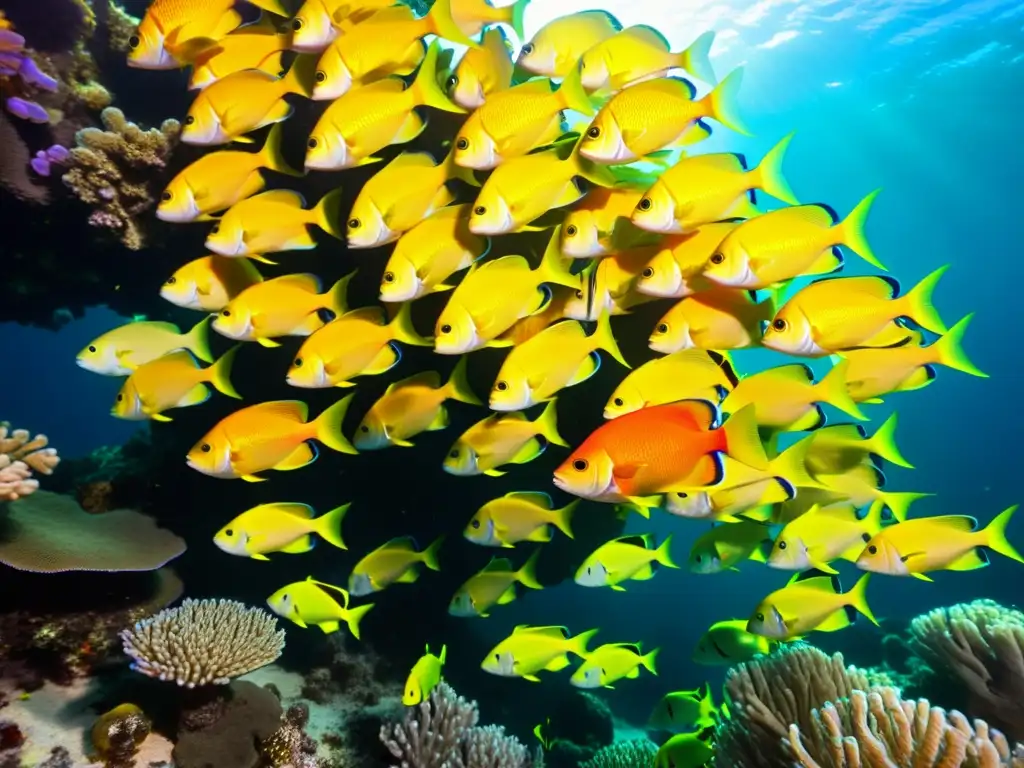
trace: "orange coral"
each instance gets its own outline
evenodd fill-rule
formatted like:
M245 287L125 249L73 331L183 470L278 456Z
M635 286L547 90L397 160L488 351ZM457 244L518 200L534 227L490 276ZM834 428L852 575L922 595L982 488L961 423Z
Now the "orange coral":
M0 422L0 501L12 501L32 493L39 488L39 483L32 474L50 475L60 460L55 449L48 446L48 440L45 435L38 435L33 438L27 430L11 430L10 425L5 422Z

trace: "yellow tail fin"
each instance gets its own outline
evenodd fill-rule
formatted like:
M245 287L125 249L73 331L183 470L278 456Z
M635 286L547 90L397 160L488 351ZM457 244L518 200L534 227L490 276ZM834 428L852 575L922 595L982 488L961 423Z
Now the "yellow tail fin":
M517 580L525 586L531 589L543 589L543 585L537 580L536 571L536 566L542 549L538 547L525 563L516 573Z
M208 380L218 392L233 398L241 399L241 395L236 390L230 378L233 361L242 345L235 345L220 357L213 365L208 368L206 373Z
M582 499L577 499L560 509L552 511L551 523L569 538L573 540L574 536L571 527L572 516Z
M263 147L260 152L260 161L263 166L271 170L294 177L303 177L305 173L294 169L285 160L282 149L282 139L283 127L281 123L274 123L268 133Z
M289 70L280 81L285 93L297 93L309 99L312 95L315 81L315 74L320 56L318 52L297 55Z
M347 293L349 283L356 274L358 270L357 269L339 279L332 287L328 293L327 309L331 310L337 318L348 312Z
M557 91L558 98L563 108L572 110L588 116L594 115L595 111L590 98L582 84L581 77L581 67L575 66L563 80Z
M912 469L913 465L904 458L895 441L895 433L898 417L895 411L875 432L872 436L864 441L862 447L868 451L895 465Z
M816 396L819 402L827 403L854 418L866 422L867 418L852 399L848 391L846 375L849 364L848 360L842 359L835 363L827 375L815 386Z
M847 594L850 606L863 615L874 624L878 627L878 622L872 612L866 600L866 587L872 574L864 574Z
M949 268L948 264L935 270L924 278L901 299L905 312L912 320L925 329L934 333L943 334L947 332L947 328L933 304L932 294L939 280Z
M329 448L342 453L351 454L358 454L357 450L344 435L342 431L344 420L354 395L352 393L328 408L319 415L313 423L315 430L314 437Z
M612 328L610 320L610 315L607 311L602 309L597 319L597 325L594 335L593 341L600 349L604 349L617 361L628 369L631 367L625 359L619 347Z
M466 109L451 101L441 86L437 75L438 57L440 49L438 41L434 40L430 45L410 88L417 104L427 106L444 111L456 113L465 113ZM449 0L439 0L433 7L432 14L444 5L448 5Z
M974 315L973 312L960 320L932 345L935 356L934 362L970 375L987 378L988 375L975 366L967 356L962 346L964 334Z
M580 286L580 278L571 273L571 269L574 263L574 259L563 256L560 245L562 224L553 229L538 269L541 282L552 283L575 289Z
M566 651L574 654L585 659L589 652L587 645L590 640L599 633L599 629L593 629L581 633L567 640L567 644Z
M744 70L740 67L731 72L717 87L698 102L703 105L708 116L716 120L732 130L742 135L748 136L752 135L745 127L737 112L736 104Z
M893 516L898 522L902 522L906 520L910 505L917 500L935 495L931 493L897 492L883 492L879 494L879 500L883 502L889 509Z
M358 640L360 637L360 623L365 616L375 605L371 603L350 609L345 612L345 621L351 634Z
M783 173L782 166L786 150L794 137L796 133L790 133L778 142L763 158L758 166L750 172L755 175L757 188L774 197L790 205L796 205L800 204Z
M209 343L209 327L212 321L212 316L208 316L197 323L185 336L182 341L182 346L192 352L201 360L208 363L212 363L214 359Z
M474 41L465 34L458 25L452 14L451 0L436 0L427 17L432 31L440 37L450 42L474 48L479 48L480 44Z
M339 187L323 196L312 211L312 222L318 226L324 231L336 238L344 240L346 235L342 229L342 217L343 189Z
M536 421L537 432L551 443L563 447L569 447L567 442L562 438L558 431L556 403L556 399L552 399L545 407L543 411Z
M679 568L672 558L671 553L671 546L673 535L669 534L655 551L655 558L657 562L666 567L671 568Z
M887 272L887 268L875 256L866 238L865 230L866 220L871 208L881 189L876 189L864 197L844 220L836 226L841 230L838 234L840 241L863 259L877 268Z
M433 341L420 336L412 322L411 311L412 302L407 301L401 304L397 313L389 324L392 329L393 338L404 343L416 346L433 346Z
M446 536L441 535L430 544L422 554L424 565L429 569L435 571L440 571L440 566L438 556L441 547Z
M351 505L344 504L326 513L313 521L316 533L327 542L340 549L347 550L347 546L344 542L342 536L342 522Z
M768 469L769 464L759 432L756 417L755 407L752 403L745 406L728 418L723 425L726 439L726 453L732 458L739 462L755 469Z
M715 39L715 33L709 30L703 33L684 51L678 57L679 66L706 83L713 85L717 83L717 79L710 61L710 51Z
M476 397L469 384L467 376L468 355L462 355L458 361L445 387L446 398L473 405L482 405L481 401Z
M1006 536L1006 528L1019 506L1013 505L1002 512L984 529L985 545L996 552L1024 564L1024 559L1008 540Z

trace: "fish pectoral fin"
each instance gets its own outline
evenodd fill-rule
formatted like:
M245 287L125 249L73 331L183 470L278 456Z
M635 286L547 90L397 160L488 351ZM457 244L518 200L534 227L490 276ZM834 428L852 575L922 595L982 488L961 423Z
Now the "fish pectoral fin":
M515 585L513 584L500 596L497 602L498 605L505 605L514 601L517 596Z
M564 669L569 666L571 662L566 654L557 657L544 667L547 671L556 672Z
M635 463L631 464L618 464L614 467L613 474L615 478L629 479L633 478L639 471L647 465L646 463Z
M545 451L546 445L534 437L526 443L515 455L510 461L510 463L517 464L524 464L530 462Z
M910 575L914 578L927 582L933 582L933 579L922 573L914 573Z
M626 590L625 588L618 584L611 584L610 587L613 591L625 592Z
M407 440L396 438L390 438L390 441L394 446L410 448L415 447L414 443Z
M263 482L267 480L267 478L260 477L254 474L247 475L242 475L241 477L244 481L252 483Z
M301 537L287 546L280 549L281 552L291 554L301 554L309 551L313 549L315 545L315 540L313 536L307 534Z
M957 571L963 571L974 570L986 566L990 564L989 558L983 549L975 548L946 566L946 570Z
M302 443L297 447L281 462L273 467L274 469L282 471L295 470L306 466L313 462L317 458L318 452L312 444L308 443Z
M195 386L178 401L177 407L187 407L197 405L202 403L209 399L210 395L210 389L204 384L200 383Z
M339 630L341 624L337 621L327 621L319 624L320 629L326 634L330 634Z
M655 575L657 571L656 563L652 562L642 567L630 577L633 580L642 581L652 579Z
M161 422L171 422L172 418L164 415L160 413L153 413L148 415L151 420Z
M640 676L639 670L637 667L633 667L630 671L625 674L626 679L634 679Z
M533 682L541 682L539 677L535 675L529 674L531 675L523 675L521 679L527 680Z
M483 472L484 475L492 477L499 477L503 476L507 473L505 472L494 469L490 469Z
M269 561L269 558L262 554L258 553L254 553L250 555L251 559L263 561Z
M811 568L813 568L827 574L832 575L838 574L838 571L831 567L827 562L821 561L816 561L812 560L810 563Z
M581 365L577 369L566 386L573 386L586 381L598 372L601 362L600 354L595 351L590 353Z
M259 337L256 340L258 344L266 348L274 348L282 346L279 342L277 342L270 338Z
M844 606L831 614L821 623L814 628L819 631L826 632L838 631L845 628L851 624L851 620ZM787 621L786 626L790 626Z
M445 429L449 424L448 414L446 409L442 406L440 406L434 418L428 426L426 431L436 431Z
M509 347L514 346L514 341L506 339L497 338L491 340L485 344L486 347L497 348L505 348Z
M413 583L417 581L419 577L419 570L414 567L410 567L395 580L395 583Z
M367 367L361 372L365 375L377 375L388 371L396 365L401 359L401 353L391 344L389 343L384 345Z

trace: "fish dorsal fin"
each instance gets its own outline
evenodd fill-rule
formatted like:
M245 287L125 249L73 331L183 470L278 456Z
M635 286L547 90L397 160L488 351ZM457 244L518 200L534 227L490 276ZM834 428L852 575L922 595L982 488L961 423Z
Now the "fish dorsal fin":
M717 405L707 400L691 399L676 402L672 404L674 409L691 415L696 423L699 429L706 431L717 427L720 420L720 412Z
M842 280L841 284L837 283L835 287L839 288L848 293L855 293L882 300L888 300L900 295L900 283L894 278L882 276L861 276L859 277L826 278L812 282L812 285L824 283L831 283L837 280Z
M856 441L866 439L867 435L866 430L862 425L854 424L836 424L824 427L816 433L820 435L826 435L836 439Z
M162 362L177 365L188 365L195 368L199 368L199 364L193 354L188 350L183 349L169 353L158 359Z
M405 152L394 158L384 169L393 169L419 167L424 168L432 168L436 166L436 159L428 152Z
M516 271L523 270L530 271L530 265L526 258L520 255L507 255L485 264L480 267L480 271L487 270L491 272Z
M813 225L823 227L830 227L838 222L839 218L835 211L829 206L825 204L807 204L784 209L788 216Z
M265 282L263 286L268 286L272 284L290 286L316 294L319 294L322 290L322 284L320 279L315 275L308 273L297 273L295 274L289 274L274 278Z
M440 388L440 375L435 371L425 371L413 375L397 382L393 383L387 387L386 393L390 393L396 390L404 387L419 386L435 389Z
M553 92L553 84L550 79L544 78L537 78L539 79L530 80L515 86L509 91L520 93L549 93Z
M843 590L838 576L825 574L817 569L809 569L809 570L797 573L790 580L786 586L797 585L802 588L816 590L832 594L838 594Z
M382 326L386 324L387 320L385 311L382 307L376 306L370 306L352 310L344 314L340 319L347 319L351 321L364 322Z
M978 522L976 518L970 516L958 515L949 515L929 518L918 518L921 520L927 520L928 524L940 526L952 530L966 532L972 532L977 530Z
M251 406L244 410L258 414L262 417L274 417L302 423L308 419L308 407L304 402L293 400L273 401Z
M418 548L416 540L411 536L403 536L394 538L383 544L379 549L405 550L411 552L417 552Z
M533 627L526 625L519 625L513 630L513 634L531 634L562 639L569 637L570 633L567 627L561 626L547 626Z
M639 656L642 655L642 644L638 642L632 643L624 642L622 643L616 643L606 644L603 648L616 648L630 651Z
M667 51L671 51L671 46L668 40L656 29L648 25L635 25L622 30L619 34L636 40L645 44L655 46L662 50Z
M543 330L537 335L549 339L562 339L566 340L585 337L586 333L579 321L570 319L565 320L561 320Z
M551 497L547 494L542 492L522 491L514 491L506 494L504 498L512 498L538 506L546 509L550 509L554 506Z
M621 31L623 27L620 21L610 12L603 10L586 10L573 15L577 17L599 17L603 20L607 20L612 29L616 31Z
M481 573L492 572L511 572L514 570L511 561L506 558L501 558L493 557L482 570Z
M640 547L646 549L650 549L654 541L654 536L649 532L644 534L635 534L619 537L614 541L623 544Z
M307 519L313 519L316 515L315 510L310 506L306 504L296 503L278 503L273 505L280 512L300 518Z
M262 203L269 203L293 206L301 208L305 208L306 204L305 198L299 193L295 191L282 189L264 192L250 199L252 201L258 201Z
M794 363L776 367L765 372L766 374L770 373L771 377L797 383L813 383L814 378L814 374L812 370L808 365L801 363Z

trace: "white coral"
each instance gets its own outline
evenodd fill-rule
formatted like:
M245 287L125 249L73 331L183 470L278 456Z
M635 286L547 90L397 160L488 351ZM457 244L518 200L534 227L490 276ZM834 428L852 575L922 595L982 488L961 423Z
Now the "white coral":
M0 501L13 501L30 494L39 488L39 483L34 474L50 475L60 460L55 449L48 447L48 438L44 435L38 435L33 438L27 430L11 430L9 424L0 422Z

